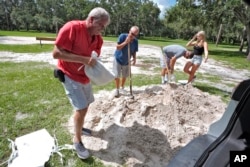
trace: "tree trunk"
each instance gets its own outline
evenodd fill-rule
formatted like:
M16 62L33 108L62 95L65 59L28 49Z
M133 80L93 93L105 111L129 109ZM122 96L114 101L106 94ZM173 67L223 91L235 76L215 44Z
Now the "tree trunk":
M242 52L244 47L244 43L246 34L246 26L244 26L242 33L241 42L239 51Z
M218 33L216 43L216 48L217 46L221 36L221 32L223 25L224 24L220 24L219 32Z
M247 39L247 46L248 44L247 48L247 52L246 52L249 57L250 57L250 51L249 53L250 45L250 22L249 22L246 27Z
M58 21L56 21L56 33L58 36Z

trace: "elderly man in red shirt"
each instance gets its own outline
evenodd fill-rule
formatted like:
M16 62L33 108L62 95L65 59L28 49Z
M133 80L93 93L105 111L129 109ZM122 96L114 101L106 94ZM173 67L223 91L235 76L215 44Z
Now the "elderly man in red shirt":
M53 51L53 57L58 60L57 66L59 70L59 74L66 93L69 99L69 100L75 111L74 116L74 125L75 135L73 140L76 151L79 158L84 159L89 158L89 153L83 144L81 136L82 132L82 128L84 124L84 119L86 114L88 110L89 104L93 102L94 98L89 78L85 75L84 68L80 68L84 65L94 66L96 62L95 58L91 58L92 51L95 51L99 56L100 54L103 41L101 33L104 29L110 22L110 16L108 12L102 8L98 7L91 10L86 20L76 20L67 22L60 30L55 42L55 45Z

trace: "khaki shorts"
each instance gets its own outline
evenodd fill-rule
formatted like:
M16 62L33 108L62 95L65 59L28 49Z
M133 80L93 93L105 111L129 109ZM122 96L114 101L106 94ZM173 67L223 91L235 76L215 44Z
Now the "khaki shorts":
M127 78L129 75L129 66L127 65L122 65L117 62L116 58L114 58L113 65L113 71L115 78L121 78L119 77Z
M91 84L90 83L86 84L83 84L75 81L71 79L66 75L65 76L65 82L62 82L63 85L67 96L70 102L74 109L75 110L80 110L84 109L88 107L90 103L94 102L94 97Z
M161 56L160 59L160 64L161 68L166 68L166 67L170 68L170 58L168 58L165 54ZM164 57L165 57L165 58L164 59Z

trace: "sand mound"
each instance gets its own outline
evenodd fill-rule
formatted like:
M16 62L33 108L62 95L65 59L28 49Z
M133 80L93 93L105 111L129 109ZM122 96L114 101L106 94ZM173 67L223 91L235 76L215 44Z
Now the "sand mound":
M92 137L83 136L83 141L88 149L91 151L92 155L98 158L108 165L115 166L119 166L123 165L137 167L141 166L146 167L160 167L165 166L174 154L182 147L195 137L207 132L210 124L219 119L225 110L226 104L221 101L219 97L210 95L199 90L191 85L182 86L172 85L156 85L152 86L137 88L133 88L134 100L129 97L129 90L125 91L119 98L114 98L110 92L100 92L96 97L95 102L91 104L85 123L85 127L90 128L94 131ZM72 119L71 117L70 125L72 133Z

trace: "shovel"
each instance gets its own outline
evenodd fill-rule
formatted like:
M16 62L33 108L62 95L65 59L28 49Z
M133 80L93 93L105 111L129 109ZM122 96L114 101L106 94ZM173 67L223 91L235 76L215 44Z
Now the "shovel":
M132 81L131 66L131 60L130 62L131 57L130 48L130 44L128 44L128 59L129 73L129 81L130 93L131 99L134 99L132 88Z

